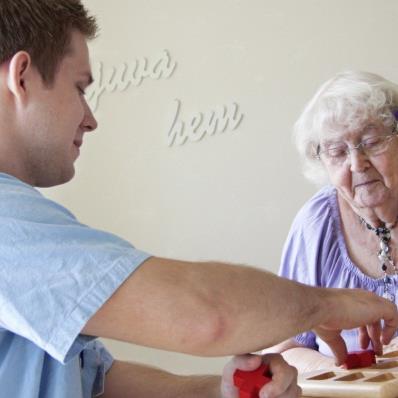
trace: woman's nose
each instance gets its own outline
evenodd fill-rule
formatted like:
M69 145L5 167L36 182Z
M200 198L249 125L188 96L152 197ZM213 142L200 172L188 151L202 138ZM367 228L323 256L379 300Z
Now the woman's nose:
M351 149L348 156L350 161L350 170L353 172L361 172L363 171L369 167L369 159L365 152L360 148L355 148Z

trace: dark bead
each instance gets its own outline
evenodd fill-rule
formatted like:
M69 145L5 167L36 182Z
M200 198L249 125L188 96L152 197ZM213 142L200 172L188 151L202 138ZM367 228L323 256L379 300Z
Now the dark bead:
M384 279L384 283L387 284L391 284L392 281L390 277L389 276L385 276Z
M385 271L387 270L387 267L384 263L382 266L382 270Z

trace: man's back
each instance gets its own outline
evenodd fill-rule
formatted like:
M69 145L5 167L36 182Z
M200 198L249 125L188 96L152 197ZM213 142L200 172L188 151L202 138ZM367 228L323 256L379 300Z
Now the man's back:
M94 394L102 392L105 372L112 365L112 359L106 352L98 341L90 342L80 356L76 356L65 364L59 362L28 340L3 329L0 333L0 379L1 387L0 396L6 398L91 398Z
M104 374L112 365L112 358L98 341L79 334L87 321L141 262L147 258L146 254L137 251L128 243L108 233L91 229L79 223L72 214L61 206L45 198L34 188L6 174L0 173L0 254L0 371L1 397L30 398L87 398L102 391Z

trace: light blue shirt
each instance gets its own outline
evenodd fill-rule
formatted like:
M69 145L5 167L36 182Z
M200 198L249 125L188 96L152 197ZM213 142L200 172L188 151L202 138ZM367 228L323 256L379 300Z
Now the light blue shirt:
M98 340L79 334L89 319L118 288L123 282L149 255L136 249L129 243L109 233L90 228L78 222L68 210L54 202L47 199L37 190L13 177L0 172L0 398L87 398L100 395L103 390L104 376L112 363L112 357Z

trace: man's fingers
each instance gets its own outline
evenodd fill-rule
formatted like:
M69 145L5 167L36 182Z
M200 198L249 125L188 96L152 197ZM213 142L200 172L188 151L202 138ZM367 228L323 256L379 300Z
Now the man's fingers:
M383 349L383 348L380 337L381 335L381 326L379 321L367 326L367 332L370 339L371 340L373 349L377 355L382 355Z
M301 397L302 392L301 388L295 383L290 384L287 389L281 393L278 393L278 392L270 389L272 383L270 383L262 387L262 388L259 393L259 398L296 398Z
M321 329L316 329L316 332L321 339L329 346L335 357L335 362L336 366L342 365L345 361L347 357L347 348L344 340L341 336L339 330L333 331Z
M258 355L246 354L247 355L243 355L235 356L232 361L232 364L235 368L240 369L245 371L249 371L257 369L262 363L262 357Z
M340 335L335 339L327 342L327 343L331 349L334 355L336 360L335 361L336 365L338 366L342 365L345 361L347 357L347 350L346 345L342 337Z
M381 340L383 344L389 344L391 340L394 336L398 328L398 313L396 304L389 301L389 300L383 298L379 298L383 301L383 309L384 311L382 317L380 318L384 320L383 327L381 334Z
M395 317L391 319L384 319L384 325L381 334L381 340L384 345L389 344L391 340L394 336L398 328L398 325ZM390 304L394 305L396 311L396 306L392 303Z
M221 389L222 393L222 397L234 398L238 398L239 394L237 389L233 383L233 376L236 370L239 369L246 371L256 370L261 365L262 361L261 356L248 354L246 355L241 355L233 357L224 367L222 378Z
M249 371L257 369L261 365L262 361L261 356L255 355L247 354L245 355L241 355L233 357L229 362L225 365L223 373L223 380L227 381L229 380L233 380L233 375L238 368L245 371Z
M268 396L281 396L281 394L288 390L291 384L297 385L297 377L298 373L296 368L290 365L285 361L281 355L277 354L269 354L265 356L263 362L269 365L270 372L272 373L272 382L268 383L264 388L267 393L272 395Z
M267 354L264 358L263 362L269 365L270 371L272 374L272 381L263 386L260 392L260 398L265 397L271 398L274 397L298 397L297 377L298 373L296 368L288 364L280 354Z
M359 335L360 347L363 349L367 349L369 345L370 341L370 339L367 328L365 326L361 326L360 328L359 326Z

